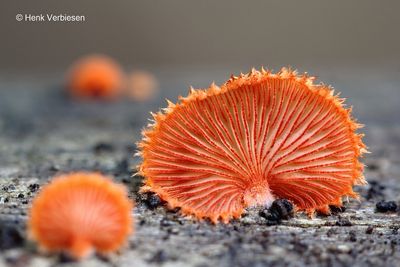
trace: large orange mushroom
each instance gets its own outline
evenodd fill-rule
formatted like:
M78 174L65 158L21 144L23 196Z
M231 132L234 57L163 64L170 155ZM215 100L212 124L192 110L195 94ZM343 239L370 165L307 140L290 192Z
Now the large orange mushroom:
M95 250L101 253L108 253L116 250L124 244L128 236L133 230L131 213L133 204L128 198L126 190L122 185L114 184L109 178L97 173L77 172L56 177L49 185L45 186L34 200L30 212L28 227L29 234L32 239L38 242L41 248L47 251L63 251L69 254L74 258L79 259L83 258Z
M206 90L191 90L189 95L176 104L170 102L164 112L153 114L154 122L143 133L144 137L139 146L143 161L139 168L139 173L145 177L145 184L142 189L155 192L173 208L180 207L183 214L192 215L198 218L208 218L215 222L221 219L226 223L232 218L238 218L246 207L260 205L270 205L275 198L285 198L293 202L298 210L302 210L312 215L315 211L329 213L329 205L342 206L342 196L358 197L353 190L353 185L366 183L362 174L363 166L358 159L366 150L362 140L362 135L355 132L361 126L351 118L351 110L343 106L343 99L338 98L329 86L313 84L314 78L306 75L299 76L296 72L284 68L276 74L264 70L260 72L253 69L249 74L233 77L220 87L213 84Z

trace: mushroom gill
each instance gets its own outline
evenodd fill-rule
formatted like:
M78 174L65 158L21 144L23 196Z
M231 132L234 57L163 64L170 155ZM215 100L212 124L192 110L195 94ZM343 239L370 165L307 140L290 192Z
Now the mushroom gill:
M168 101L168 109L153 115L154 121L143 133L144 138L139 145L143 161L139 168L139 173L145 177L145 184L141 189L155 192L173 208L179 207L184 215L193 215L199 219L208 218L216 223L220 219L227 223L231 218L238 218L246 207L260 205L269 205L275 198L285 198L293 202L298 210L302 210L311 215L316 211L329 213L329 205L341 206L343 196L358 197L353 190L353 185L366 183L362 174L363 166L358 159L366 150L362 140L363 135L355 132L361 125L356 123L351 116L351 109L346 109L343 105L344 100L335 95L329 86L313 84L314 78L284 68L276 74L264 70L260 72L253 69L249 74L232 77L220 87L213 84L206 90L190 90L188 97L181 97L178 105Z
M39 243L40 247L47 251L64 251L77 260L88 255L91 251L95 250L101 253L113 252L123 245L132 229L132 222L131 213L133 205L127 196L127 192L123 186L115 184L109 179L97 173L77 172L56 177L49 185L45 186L34 200L30 212L28 227L28 231L31 238Z

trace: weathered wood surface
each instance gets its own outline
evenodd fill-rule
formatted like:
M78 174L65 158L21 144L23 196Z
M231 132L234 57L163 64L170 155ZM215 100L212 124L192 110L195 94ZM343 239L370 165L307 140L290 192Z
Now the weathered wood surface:
M157 110L161 102L144 103L73 103L63 96L58 89L45 86L47 84L1 80L0 96L0 223L16 225L23 232L30 201L37 191L34 184L42 185L48 182L53 175L74 170L97 170L115 177L129 187L131 196L138 202L134 211L136 234L131 237L127 246L120 254L106 259L94 256L81 263L64 262L63 258L39 254L34 246L28 242L18 247L0 252L0 266L199 266L302 266L311 265L334 266L400 266L400 213L376 213L375 204L381 199L400 202L400 143L399 108L393 104L393 98L400 100L400 90L395 86L400 84L396 78L381 91L373 91L373 79L369 78L370 84L363 90L342 90L344 95L351 96L361 122L366 124L367 143L373 153L367 155L364 161L368 166L365 173L370 185L357 189L361 196L360 201L351 200L345 204L347 211L327 217L317 216L311 220L301 213L277 226L267 226L265 220L258 215L258 209L250 210L240 219L227 225L213 225L207 222L197 222L181 217L179 213L168 211L162 205L153 210L149 209L146 204L137 194L140 177L131 178L132 170L139 160L133 157L140 130L145 125L149 110ZM357 84L356 79L347 77L341 84ZM178 90L161 93L167 97L176 95ZM178 82L172 81L170 86Z

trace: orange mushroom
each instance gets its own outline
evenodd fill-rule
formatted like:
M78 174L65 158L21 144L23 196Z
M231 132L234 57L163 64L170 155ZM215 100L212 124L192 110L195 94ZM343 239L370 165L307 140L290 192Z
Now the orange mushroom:
M153 191L170 204L170 208L180 207L183 214L192 215L198 218L208 218L216 223L220 219L227 223L231 218L238 218L246 207L260 205L270 205L275 198L285 198L293 202L298 210L302 210L311 215L316 211L330 213L329 205L341 206L343 196L357 197L352 185L364 184L363 167L358 158L366 151L361 134L356 133L356 129L362 127L351 118L351 109L346 109L343 105L344 100L337 97L329 86L313 84L314 78L306 75L299 76L296 72L284 68L276 74L264 70L260 72L253 69L249 74L233 77L220 87L213 84L206 90L191 90L189 95L176 104L169 102L165 112L153 113L154 121L143 133L144 137L139 146L143 161L139 168L139 174L145 176L145 184L141 191Z
M47 251L64 251L77 260L86 257L91 251L95 250L101 253L108 253L116 250L124 244L129 234L133 231L131 214L133 206L124 187L113 183L109 178L97 173L77 172L56 177L49 185L45 186L38 196L34 199L30 213L28 225L28 231L31 238L39 243L40 247Z
M154 75L148 72L144 71L134 71L129 75L128 82L127 91L127 95L133 100L142 102L151 99L157 93L158 89L158 84L157 80Z
M67 85L71 95L78 99L90 99L94 98L105 99L115 99L120 95L124 85L124 74L117 62L116 62L110 57L103 55L91 55L81 59L74 64L68 74L67 79Z

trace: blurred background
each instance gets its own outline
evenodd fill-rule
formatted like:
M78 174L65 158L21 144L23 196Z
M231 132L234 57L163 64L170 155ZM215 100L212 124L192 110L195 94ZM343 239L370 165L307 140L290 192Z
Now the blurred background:
M378 68L398 63L400 59L399 47L400 3L394 0L378 1L369 0L361 1L321 1L315 0L293 1L247 1L229 0L213 1L209 0L197 1L172 0L164 1L151 0L147 1L122 0L118 1L75 0L62 2L49 0L29 1L2 1L0 22L2 27L1 69L64 68L79 56L97 51L111 55L126 66L170 66L229 65L235 70L246 70L250 67L264 65L273 68L290 65L300 68L317 66L344 65L361 65L369 64ZM47 13L79 15L85 15L86 21L79 23L49 23L17 22L14 16L19 13L24 14L43 14Z
M65 75L72 63L83 56L94 53L102 53L114 58L126 72L136 69L147 71L156 77L160 92L153 98L134 110L140 125L146 121L148 112L164 105L163 100L166 96L175 102L179 94L185 94L190 84L196 88L207 87L213 80L219 84L228 79L231 73L247 72L251 67L265 67L276 71L285 65L316 76L322 81L335 87L353 108L355 116L364 124L381 124L390 127L399 126L400 98L400 15L400 1L377 1L370 0L358 1L323 1L315 0L293 1L245 1L229 0L213 1L209 0L197 1L172 0L164 1L149 0L145 1L103 1L89 0L53 1L49 0L29 1L16 0L1 2L0 31L1 41L0 57L1 111L20 119L32 108L32 94L65 85ZM16 20L16 14L61 14L85 16L85 22L29 22ZM40 110L44 106L36 104L36 108Z

